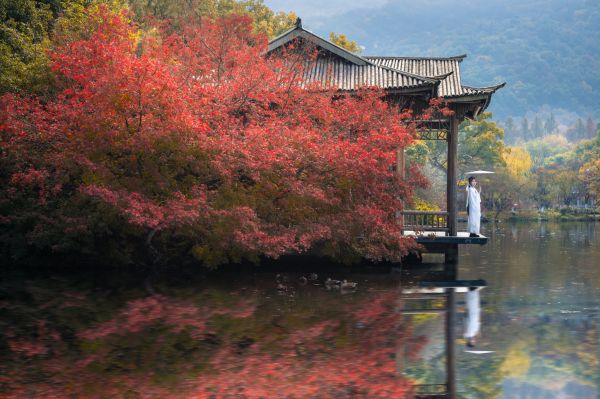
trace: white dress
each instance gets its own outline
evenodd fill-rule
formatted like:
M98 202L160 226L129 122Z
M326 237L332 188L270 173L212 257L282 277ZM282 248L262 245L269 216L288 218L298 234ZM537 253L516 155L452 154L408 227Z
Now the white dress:
M480 301L479 290L473 290L466 293L465 299L467 311L467 319L465 325L464 338L468 339L475 337L479 333L480 327Z
M468 186L467 191L467 196L468 218L468 232L471 233L480 234L480 229L481 207L480 205L481 201L480 194L473 186Z

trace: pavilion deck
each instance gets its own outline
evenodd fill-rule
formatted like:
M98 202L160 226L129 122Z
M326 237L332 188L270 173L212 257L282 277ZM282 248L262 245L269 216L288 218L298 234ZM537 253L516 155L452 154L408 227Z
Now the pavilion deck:
M469 232L458 231L454 234L450 234L450 229L448 225L449 213L444 211L424 211L404 210L401 214L404 236L414 236L419 244L475 244L482 245L486 244L488 239L484 236L474 237L469 237Z
M469 237L469 232L457 232L457 236L448 236L445 232L435 231L422 231L404 230L403 234L406 236L414 236L419 244L472 244L483 245L487 244L488 238L482 235L478 237Z
M424 252L431 253L444 253L446 263L455 263L458 258L458 249L459 245L483 245L487 244L488 238L484 236L474 237L469 237L469 233L464 231L456 231L456 222L451 228L452 218L450 212L442 211L425 211L405 210L399 213L400 221L403 226L403 232L404 236L408 236L415 237L416 241L423 246Z

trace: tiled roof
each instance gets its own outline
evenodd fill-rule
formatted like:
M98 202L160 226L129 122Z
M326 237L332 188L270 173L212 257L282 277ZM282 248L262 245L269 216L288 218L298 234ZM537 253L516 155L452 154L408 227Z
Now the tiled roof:
M395 89L428 88L433 90L438 83L440 79L419 76L390 68L370 63L363 65L357 65L340 58L335 57L317 57L317 59L306 64L303 79L304 85L309 85L317 82L326 87L335 87L341 90L355 90L361 87L377 87L390 90Z
M399 70L423 76L437 76L450 73L440 84L438 91L438 95L443 97L460 95L464 95L462 87L459 64L465 56L445 58L419 58L397 57L368 57L363 57L377 65L385 66Z
M386 89L402 89L422 87L433 89L438 83L440 79L416 75L409 72L397 70L386 66L373 63L336 45L301 27L297 26L270 41L268 51L272 51L295 39L301 38L310 42L328 53L332 56L320 56L306 65L303 82L305 86L317 82L326 87L335 87L341 90L355 90L361 87L374 86Z
M323 87L335 87L341 90L354 90L366 86L374 86L389 90L417 89L432 90L434 96L448 98L456 98L482 96L491 96L495 91L504 86L504 83L494 86L479 88L462 85L459 65L467 55L442 58L414 57L360 56L350 52L313 33L302 28L300 20L295 27L270 41L268 51L270 52L297 38L310 41L331 56L318 56L315 61L306 64L303 80L305 86L319 82Z
M440 58L418 57L395 57L365 56L363 58L378 65L385 66L418 75L430 77L450 73L447 77L441 81L438 91L438 96L447 98L456 97L479 95L491 94L500 88L504 86L504 83L494 86L479 88L461 85L460 64L466 55L453 56L455 57Z

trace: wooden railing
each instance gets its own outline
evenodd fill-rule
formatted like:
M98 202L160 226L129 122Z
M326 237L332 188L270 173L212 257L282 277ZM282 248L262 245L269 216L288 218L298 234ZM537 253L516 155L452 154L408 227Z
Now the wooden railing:
M449 231L448 224L448 212L444 211L422 211L406 210L401 212L403 225L403 230L411 230L416 232L429 231L436 231L447 232Z

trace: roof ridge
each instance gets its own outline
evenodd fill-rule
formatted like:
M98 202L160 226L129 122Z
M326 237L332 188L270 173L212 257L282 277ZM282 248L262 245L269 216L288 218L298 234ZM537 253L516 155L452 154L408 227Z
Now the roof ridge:
M460 62L467 57L467 54L463 54L459 55L446 57L437 57L415 56L388 56L366 55L362 57L366 59L372 58L381 59L396 59L419 60L455 60Z
M306 29L300 24L296 24L293 28L283 33L270 41L269 40L269 45L291 33L297 30L300 32L305 32L308 34L313 36L319 40L323 41L350 56L358 58L366 64L401 74L408 77L421 80L425 82L435 84L439 83L440 79L436 79L435 77L428 77L411 73L384 65L380 65L373 62L338 45Z
M442 79L438 79L438 77L428 77L420 75L415 74L394 68L388 66L376 64L366 60L370 65L395 72L406 76L418 79L432 83L439 83L443 78ZM450 72L450 74L452 73L454 72ZM444 78L446 77L445 75Z
M302 26L296 27L318 38L319 39L323 40L343 51L351 55L361 59L366 62L367 62L371 63L363 57L344 48L334 43L329 40L322 37L313 32L303 28Z
M295 26L287 30L273 38L269 40L267 44L270 44L283 37L290 33L299 28L299 27L298 25L293 25ZM300 27L301 29L303 29L301 26Z
M351 59L356 58L363 62L367 64L374 64L361 56L350 51L322 37L311 31L304 28L301 24L296 23L294 27L283 33L274 38L268 42L268 46L270 46L275 42L282 39L295 31L299 31L299 34L303 32L307 34L315 37L315 38L324 42L346 55L346 57L342 56L342 58L345 58L352 63Z

